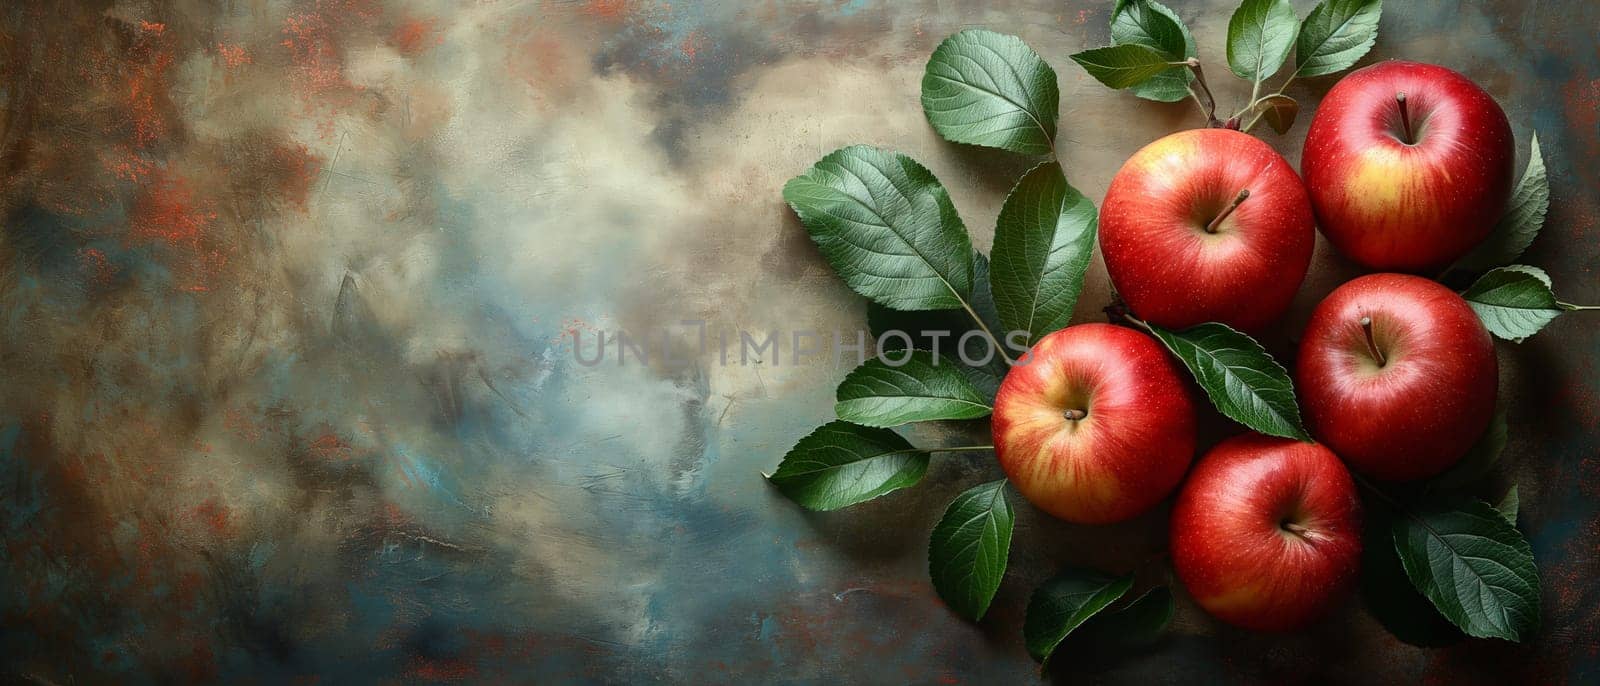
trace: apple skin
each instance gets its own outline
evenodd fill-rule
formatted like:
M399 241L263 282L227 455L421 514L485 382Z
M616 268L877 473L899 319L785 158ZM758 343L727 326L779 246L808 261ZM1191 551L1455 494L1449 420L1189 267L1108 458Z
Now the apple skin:
M1196 436L1195 408L1181 371L1160 345L1146 335L1125 327L1093 323L1069 327L1042 337L1007 375L998 390L991 424L997 458L1012 484L1034 505L1056 517L1076 523L1110 523L1134 517L1155 505L1176 488L1194 455ZM1068 410L1084 412L1081 419L1067 419Z
M1485 431L1493 415L1498 384L1498 369L1492 338L1470 306L1458 294L1426 278L1398 274L1373 274L1354 279L1336 289L1314 309L1300 345L1295 380L1311 433L1359 472L1382 480L1407 481L1437 475L1459 460ZM1360 319L1370 317L1373 342L1385 359L1381 367L1369 349Z
M1113 178L1101 207L1099 241L1111 281L1134 314L1151 323L1175 330L1213 321L1256 332L1285 312L1306 273L1315 243L1314 217L1301 179L1279 154L1255 137L1228 129L1197 129L1172 134L1147 145L1128 160ZM1218 224L1213 234L1206 227L1229 207L1243 189L1250 195Z
M1320 229L1338 251L1370 270L1433 274L1463 256L1488 235L1505 211L1513 184L1514 140L1506 115L1492 97L1462 74L1440 66L1391 59L1356 71L1339 81L1322 100L1311 123L1302 157L1302 168ZM1416 144L1405 144L1396 93L1404 93Z
M1320 617L1353 583L1358 575L1362 547L1359 499L1348 471L1333 452L1322 445L1247 433L1224 441L1199 460L1176 500L1171 521L1171 552L1175 571L1195 601L1209 613L1229 623L1257 631L1283 631L1298 628Z

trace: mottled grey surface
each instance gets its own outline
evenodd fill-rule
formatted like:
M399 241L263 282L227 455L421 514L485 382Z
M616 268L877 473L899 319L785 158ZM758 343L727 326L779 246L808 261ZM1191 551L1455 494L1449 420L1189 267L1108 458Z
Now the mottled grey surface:
M942 179L982 249L1006 190L1032 160L940 142L923 120L917 93L925 57L947 33L974 25L1022 36L1057 69L1063 98L1058 151L1071 182L1097 201L1120 163L1145 142L1200 122L1192 103L1153 104L1101 88L1066 57L1107 41L1108 2L577 2L267 1L84 3L2 9L4 62L0 258L0 579L5 673L51 684L115 680L334 683L380 681L1010 683L1036 678L1018 635L1028 590L1064 564L1139 571L1141 587L1163 579L1164 510L1112 528L1068 526L1021 506L1010 571L989 617L970 625L945 610L926 579L926 537L950 497L1000 472L987 456L938 456L925 484L837 514L803 513L762 481L793 441L828 419L842 367L784 359L722 366L714 353L679 364L574 365L573 334L659 331L682 320L706 320L711 331L861 330L865 306L832 275L778 195L783 182L838 146L864 142L910 153ZM1520 347L1499 346L1512 432L1507 456L1544 581L1546 629L1524 646L1479 641L1428 651L1398 643L1353 603L1301 635L1254 636L1216 624L1183 599L1169 637L1133 655L1062 653L1055 676L1147 682L1583 681L1600 677L1597 600L1600 397L1595 320L1571 315ZM1550 165L1553 212L1528 261L1548 269L1565 301L1598 304L1600 10L1588 2L1390 2L1373 55L1438 62L1467 73L1505 105L1522 149L1537 127ZM1226 3L1171 2L1193 28L1220 99L1237 107L1249 86L1226 76ZM1356 272L1319 242L1312 274L1273 345L1283 349L1319 297ZM1077 320L1098 321L1109 290L1101 264L1092 265ZM982 427L916 430L922 443L982 439ZM1307 116L1285 137L1262 134L1296 165ZM1309 109L1333 77L1289 88Z

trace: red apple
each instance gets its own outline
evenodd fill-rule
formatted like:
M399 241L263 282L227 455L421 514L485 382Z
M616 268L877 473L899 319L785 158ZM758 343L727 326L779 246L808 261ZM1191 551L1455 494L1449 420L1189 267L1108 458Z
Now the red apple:
M1505 211L1513 181L1514 148L1512 132L1504 112L1485 91L1459 73L1440 66L1393 60L1356 70L1336 84L1322 100L1311 123L1302 158L1302 168L1321 231L1341 253L1368 269L1411 272L1432 272L1449 265L1483 240Z
M1228 129L1199 129L1172 134L1147 145L1127 161L1111 182L1100 212L1099 240L1109 274L1119 294L1137 316L1160 326L1179 329L1214 320L1247 330L1257 330L1283 314L1307 271L1315 239L1313 216L1302 182L1287 162L1266 144L1252 136Z
M1356 579L1361 553L1360 506L1352 479L1333 452L1320 445L1247 433L1222 442L1200 459L1177 498L1171 521L1171 549L1174 569L1194 600L1212 615L1238 626L1266 632L1298 628L1322 615Z
M1492 418L1497 390L1497 362L1490 335L1468 304L1454 292L1428 279L1400 274L1373 274L1354 279L1335 290L1314 309L1300 346L1295 379L1311 432L1358 471L1383 480L1412 480L1437 475L1459 459L1484 432Z
M1072 326L1044 336L1005 378L996 396L992 427L997 458L1012 484L1033 504L1056 517L1078 523L1106 523L1132 518L1166 497L1179 483L1195 452L1196 412L1179 367L1152 338L1127 328L1099 323Z

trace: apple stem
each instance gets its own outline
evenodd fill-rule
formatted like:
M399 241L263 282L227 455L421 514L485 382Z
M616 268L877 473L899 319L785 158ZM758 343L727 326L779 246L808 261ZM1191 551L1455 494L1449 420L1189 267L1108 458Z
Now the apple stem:
M1364 332L1368 349L1380 367L1386 366L1386 359L1376 344L1374 338L1371 318L1365 316L1358 320Z
M1226 208L1205 227L1206 232L1212 234L1216 234L1222 221L1228 217L1236 208L1250 196L1250 191L1247 189L1243 189L1237 195L1227 208Z
M1280 525L1283 529L1295 535L1303 537L1309 531L1306 527L1294 522L1285 522Z
M1408 145L1415 144L1413 132L1409 118L1407 104L1407 98L1405 92L1397 92L1395 97L1398 107L1404 135L1403 142Z
M1066 409L1063 414L1066 419L1074 421L1084 419L1087 415L1086 411L1078 409Z

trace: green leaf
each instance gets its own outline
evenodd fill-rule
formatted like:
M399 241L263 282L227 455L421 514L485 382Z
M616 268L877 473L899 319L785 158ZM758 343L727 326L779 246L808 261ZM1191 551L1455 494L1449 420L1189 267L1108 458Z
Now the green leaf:
M1303 427L1291 380L1284 368L1272 358L1262 346L1249 336L1220 323L1204 323L1181 332L1173 332L1151 325L1151 332L1185 364L1217 409L1223 414L1260 433L1299 440L1310 440Z
M1476 485L1489 475L1498 463L1507 441L1507 421L1504 407L1498 405L1491 421L1483 436L1474 445L1456 464L1428 484L1431 490L1440 492L1467 489Z
M1126 44L1088 50L1074 54L1070 57L1102 84L1115 89L1124 89L1138 85L1173 67L1167 59L1151 48L1142 45Z
M1180 62L1197 55L1196 43L1189 30L1172 10L1152 0L1119 0L1113 11L1110 28L1113 45L1135 44L1149 47L1161 53L1171 61ZM1172 67L1131 88L1131 92L1140 98L1163 102L1175 102L1188 97L1193 75L1187 67Z
M1294 123L1299 110L1298 102L1288 96L1280 94L1270 94L1261 100L1262 117L1275 132L1281 135L1287 133Z
M972 620L982 619L1006 570L1014 522L1014 512L1005 495L1006 480L1002 479L971 488L954 499L932 532L929 550L929 573L937 593L958 614Z
M769 480L783 494L804 507L815 510L832 510L863 502L919 482L925 474L930 458L928 453L916 449L896 433L886 429L863 427L841 421L834 421L820 427L799 441L785 456Z
M885 306L905 310L962 308L973 287L972 248L968 234L945 189L927 169L905 155L859 145L836 150L784 186L783 194L836 272L853 290Z
M1167 587L1155 587L1123 608L1106 611L1086 621L1079 630L1090 643L1097 646L1110 646L1148 643L1156 639L1169 625L1175 611L1174 598Z
M1518 515L1520 500L1517 486L1513 485L1495 507L1502 515L1508 523L1515 527Z
M1284 62L1295 42L1298 25L1296 14L1288 0L1244 0L1230 18L1228 29L1227 59L1234 74L1241 78L1255 82L1264 80L1277 72Z
M959 364L949 360L939 360L927 351L912 351L902 363L900 355L875 357L853 370L838 387L835 411L840 419L867 426L888 427L922 421L974 419L988 416L993 408L959 369Z
M1133 44L1146 46L1156 51L1169 61L1180 62L1195 55L1195 42L1188 29L1172 10L1152 0L1119 0L1114 7L1110 24L1111 36L1115 45Z
M1189 97L1189 84L1193 79L1192 73L1185 67L1173 67L1129 88L1129 92L1140 98L1158 102L1177 102Z
M1033 594L1027 607L1024 625L1024 637L1027 650L1034 660L1043 665L1068 634L1125 594L1132 585L1132 577L1115 577L1091 570L1069 570L1041 584Z
M1500 338L1519 343L1540 330L1567 309L1557 299L1552 291L1549 277L1542 269L1525 265L1512 265L1493 270L1483 275L1462 294L1489 331Z
M1034 168L1018 181L1000 210L995 233L991 279L996 305L1004 331L1027 331L1033 340L1067 325L1072 317L1096 240L1097 213L1093 203L1068 183L1057 164L1049 161Z
M985 327L999 336L1004 337L997 308L992 290L991 265L989 258L974 250L974 285L972 298L970 303L975 314L981 319ZM977 328L969 313L966 321L970 328ZM998 351L994 359L1000 360L1003 367L1008 369Z
M911 340L909 344L900 335L882 339L883 350L921 349L928 350L943 362L958 365L958 369L981 393L985 400L991 403L1009 366L997 352L990 354L987 342L968 313L960 310L913 312L895 310L870 302L867 312L868 326L874 341L890 331L903 331ZM973 309L990 329L1004 337L991 290L988 258L974 251L974 284L971 302ZM981 361L988 353L988 359L979 365L966 365L957 348L964 348L965 360ZM966 337L965 346L960 345L964 334L975 331L980 332Z
M998 148L1024 154L1052 154L1060 98L1055 73L1028 45L1016 37L979 29L967 29L944 40L928 60L922 82L922 105L929 123L948 141Z
M1522 254L1537 236L1543 225L1549 206L1549 188L1545 165L1536 132L1532 138L1528 164L1513 194L1506 213L1485 240L1456 264L1456 268L1472 271L1486 270L1510 263Z
M1495 508L1481 501L1469 500L1454 506L1432 504L1416 514L1395 520L1392 533L1397 551L1411 583L1449 619L1470 636L1501 638L1517 642L1538 628L1540 621L1540 583L1528 541Z
M1335 73L1349 68L1368 52L1375 43L1382 9L1381 0L1325 0L1316 6L1300 25L1296 45L1296 77L1311 77Z
M1395 637L1408 644L1424 647L1439 647L1459 642L1465 637L1455 626L1441 615L1437 608L1413 586L1392 543L1393 520L1398 515L1380 500L1369 500L1365 513L1360 584L1361 594L1368 612Z

